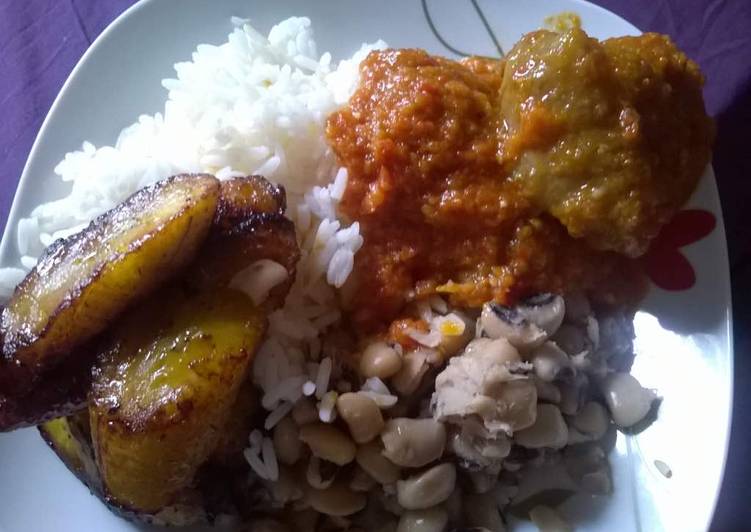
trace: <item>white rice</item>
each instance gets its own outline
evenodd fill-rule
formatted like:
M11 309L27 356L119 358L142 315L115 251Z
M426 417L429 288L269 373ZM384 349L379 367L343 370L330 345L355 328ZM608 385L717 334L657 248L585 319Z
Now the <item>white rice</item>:
M335 407L338 396L337 392L333 391L330 391L324 394L318 406L319 412L319 419L325 423L332 423L336 418L336 412Z
M278 480L279 476L279 469L273 442L270 438L264 438L262 444L262 455L264 464L269 480L274 481Z
M326 116L347 102L358 82L358 65L370 50L386 48L382 41L361 47L352 57L335 65L330 54L318 55L309 18L292 17L273 27L266 38L245 20L232 18L233 30L222 45L199 44L190 61L175 64L176 77L161 82L168 93L163 112L139 117L135 123L123 129L113 146L97 147L85 141L80 151L68 153L54 170L62 181L71 184L68 196L38 206L19 222L16 233L20 264L0 270L0 300L5 300L51 242L79 231L95 217L114 207L139 189L171 175L188 172L209 172L222 179L258 173L287 189L288 215L295 223L302 255L285 306L269 316L269 335L257 354L252 371L253 382L263 390L263 406L270 412L263 426L267 432L289 413L297 399L314 393L319 400L321 420L334 420L336 392L328 392L333 362L322 351L321 334L341 319L335 288L342 287L352 271L354 258L363 243L357 223L347 226L337 218L336 210L347 184L347 170L337 167L336 160L324 137ZM253 431L245 455L253 470L264 479L277 478L278 467L261 432ZM269 286L254 286L253 279L237 278L236 285L257 299L266 295ZM317 360L324 356L314 375L308 372L307 360ZM269 282L280 282L279 272L269 271Z
M316 386L314 382L310 381L306 381L303 386L303 393L306 397L310 397L314 394L316 390Z
M266 38L245 20L232 18L234 29L223 45L199 44L190 61L175 64L176 77L162 81L169 94L162 114L139 116L138 121L123 130L113 146L98 147L85 141L80 151L68 153L55 169L55 173L72 187L67 197L40 205L18 223L16 234L21 264L0 270L0 298L6 298L50 242L80 230L93 218L111 208L142 187L179 172L210 172L223 179L257 172L287 188L290 216L300 229L300 241L305 244L308 231L326 238L314 248L308 245L302 270L316 264L313 274L305 274L294 292L296 303L304 303L309 291L322 294L318 283L340 286L351 272L353 255L362 244L358 229L344 228L336 218L335 207L346 185L346 171L336 168L335 158L326 143L324 132L326 116L347 101L357 83L359 61L372 49L385 47L383 42L363 46L351 59L334 64L330 54L318 55L309 19L293 17L273 27ZM308 339L330 324L328 320L305 329L303 337Z
M318 368L315 384L316 388L315 395L319 400L323 398L328 389L330 379L332 370L332 361L329 357L325 357L321 362Z
M250 433L249 437L249 441L251 449L255 449L256 450L260 449L263 437L262 433L256 429Z
M269 479L269 474L266 467L263 462L260 458L256 451L249 449L244 449L244 456L246 460L253 470L260 478L265 479Z
M293 407L293 403L289 402L285 402L276 407L267 417L265 421L264 426L265 430L271 430L280 421L288 414L290 413Z

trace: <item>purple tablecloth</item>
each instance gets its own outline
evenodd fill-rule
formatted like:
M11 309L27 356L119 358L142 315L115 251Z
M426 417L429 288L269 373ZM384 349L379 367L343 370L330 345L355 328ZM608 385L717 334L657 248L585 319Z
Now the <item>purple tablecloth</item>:
M709 112L718 120L718 135L714 163L722 200L730 250L734 302L736 363L734 419L730 453L723 489L713 528L717 530L739 530L751 525L751 510L746 491L751 485L751 462L746 443L751 435L751 416L745 415L751 405L751 363L746 356L751 345L751 229L751 186L746 180L751 178L751 149L748 132L751 121L751 0L595 0L599 4L624 17L643 30L667 33L693 58L699 62L707 77L705 93ZM22 168L37 132L54 98L71 70L91 41L134 0L0 0L0 228L4 225ZM701 437L701 420L697 420L697 437Z

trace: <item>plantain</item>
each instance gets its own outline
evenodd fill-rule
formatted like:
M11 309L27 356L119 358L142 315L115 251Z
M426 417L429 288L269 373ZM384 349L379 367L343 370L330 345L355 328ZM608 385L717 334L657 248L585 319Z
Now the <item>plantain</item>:
M286 196L284 188L270 182L261 176L253 175L244 177L239 177L220 182L220 198L218 203L214 220L214 229L219 231L231 229L258 214L270 214L283 215L286 209Z
M187 292L181 287L170 287L157 294L124 319L114 332L115 341L94 369L89 411L96 460L107 496L123 507L142 512L154 512L173 503L180 492L190 485L199 468L215 450L247 373L254 352L261 340L265 329L265 315L243 293L223 288L196 294Z
M45 373L39 378L30 392L19 396L12 395L6 396L0 395L0 432L12 430L23 427L37 425L47 420L85 410L87 406L87 398L91 381L91 370L98 352L97 342L90 342L77 350L76 355L57 367Z
M178 282L166 287L127 314L111 334L113 342L99 360L94 370L89 409L94 450L105 493L110 501L136 512L152 513L179 501L186 491L199 482L209 463L222 469L243 464L242 454L257 402L247 378L253 354L260 343L266 326L265 312L281 303L294 276L299 253L293 224L282 215L285 205L284 191L268 183L265 179L254 176L222 182L219 205L212 229L199 254ZM256 305L243 292L230 287L235 276L263 259L282 265L287 272L287 279L275 287L265 303Z
M82 411L73 415L49 420L39 426L39 431L45 441L74 475L82 482L114 512L129 520L164 526L181 526L193 524L209 523L216 514L239 515L239 508L248 505L246 500L237 500L227 488L237 481L237 475L243 470L235 468L230 472L225 467L208 464L203 468L196 488L189 488L180 493L175 503L152 513L133 511L119 505L104 494L98 468L95 461L90 432L88 412Z
M38 427L43 438L73 473L95 493L101 493L101 482L95 462L91 443L88 412L82 411L74 415L53 419L45 422Z
M0 379L21 375L7 367L29 369L25 383L32 391L16 385L10 394L0 392L0 430L40 421L88 406L87 411L45 422L39 430L66 464L112 508L126 517L158 523L180 524L203 519L235 501L247 467L241 454L257 413L257 397L247 378L253 356L264 335L267 312L281 304L294 277L299 253L293 224L284 217L285 191L256 175L219 183L209 176L178 176L138 194L91 225L80 235L56 244L58 281L25 280L3 316L6 359L14 363L0 369ZM254 303L236 277L266 261L283 268L285 274L263 302ZM67 305L47 314L49 323L41 333L17 332L17 315L29 300L25 293L35 293L48 310L58 300L77 308L67 315ZM139 217L132 212L135 205L143 205L146 213L158 203L161 209ZM83 280L76 285L70 271L77 271ZM138 231L149 224L158 226L151 233ZM55 330L65 324L71 329L67 335ZM56 295L48 291L60 286L65 288ZM123 292L128 279L131 292ZM121 234L111 224L120 224Z
M41 373L58 364L84 343L102 331L125 309L149 293L193 259L211 227L219 197L219 182L212 176L201 174L176 176L140 190L124 202L97 218L84 230L67 238L56 241L48 248L36 266L18 286L0 317L0 332L3 336L2 361L0 365L0 391L5 395L19 395L30 390Z

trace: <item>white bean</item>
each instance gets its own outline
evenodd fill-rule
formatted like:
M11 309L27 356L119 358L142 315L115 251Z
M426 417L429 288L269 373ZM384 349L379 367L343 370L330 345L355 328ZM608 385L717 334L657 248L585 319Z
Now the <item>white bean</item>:
M582 373L577 373L573 380L557 383L560 390L561 398L559 405L562 412L567 415L575 415L579 410L582 405L589 382L588 377Z
M383 454L395 464L405 467L421 467L439 458L443 453L446 442L446 431L443 424L431 419L395 418L387 422L380 436L384 446Z
M428 361L428 357L425 350L419 349L405 354L403 364L399 372L394 375L391 380L392 389L395 389L400 396L408 396L415 392L419 386L423 377L429 368Z
M581 327L569 324L563 324L555 334L552 339L561 349L569 355L573 356L583 352L591 347L586 336L585 332Z
M628 428L639 422L647 415L656 396L652 390L646 389L629 373L614 373L609 375L602 381L600 386L615 423L622 428Z
M354 492L345 485L339 483L335 483L330 487L323 490L317 490L313 489L309 490L307 498L311 506L316 510L321 513L332 516L344 516L351 515L361 510L365 507L367 500L365 493Z
M551 382L557 378L562 371L571 371L571 361L564 351L552 342L545 342L543 345L535 349L531 354L529 359L533 365L535 373L540 379L547 382Z
M604 436L607 431L610 421L609 417L604 407L597 402L591 401L584 405L572 420L573 427L582 433L594 440L598 440Z
M353 438L356 443L365 443L375 438L381 431L384 425L383 417L377 404L372 399L361 393L346 393L339 396L336 404L337 410L347 425Z
M553 383L544 381L537 377L533 377L532 379L537 390L537 395L538 399L547 402L556 403L556 404L560 403L562 399L560 389Z
M274 447L278 458L281 463L288 465L292 465L296 463L302 452L302 443L299 437L298 427L290 417L285 417L274 427L273 436Z
M397 532L443 532L448 524L448 513L443 507L434 507L426 510L413 510L405 512L401 517L398 525Z
M365 377L377 377L381 379L386 379L396 374L402 368L402 358L393 347L381 341L369 344L363 352L360 361L360 373Z
M382 454L382 447L376 442L371 442L361 446L357 449L356 458L358 465L377 481L381 484L393 484L400 478L400 469Z
M572 532L573 528L564 521L557 512L556 513L553 509L543 505L537 505L530 512L530 518L534 524L538 527L539 532Z
M282 505L301 499L303 495L302 487L294 475L288 468L282 467L279 471L279 475L277 481L265 481L264 483L267 487L274 501Z
M446 463L436 466L402 481L397 481L397 496L399 504L407 510L420 510L429 508L445 501L454 490L456 479L456 469L454 465Z
M509 455L511 448L511 441L501 431L496 437L492 438L479 437L471 430L453 431L449 436L447 445L451 452L464 460L477 466L482 469L490 468L494 465L499 464L503 459Z
M300 428L300 439L307 444L313 454L318 457L338 465L346 465L354 460L356 451L356 447L353 441L346 435L336 428L327 424L317 423L306 425Z
M537 408L537 417L533 425L514 434L514 439L516 443L524 447L531 448L541 448L545 447L557 449L564 447L568 440L568 428L558 407L550 404L539 404Z

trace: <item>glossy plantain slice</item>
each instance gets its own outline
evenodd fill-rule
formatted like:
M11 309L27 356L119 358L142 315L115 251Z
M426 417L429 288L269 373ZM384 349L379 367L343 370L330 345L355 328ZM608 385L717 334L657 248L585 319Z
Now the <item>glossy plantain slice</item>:
M74 415L53 419L45 422L38 427L43 438L72 472L88 487L97 494L101 494L101 483L91 444L88 414L85 410Z
M217 513L209 505L209 501L197 490L187 490L180 494L178 502L155 513L134 512L119 506L104 495L100 475L96 464L92 446L88 411L82 411L73 415L49 420L38 427L40 433L45 441L74 475L82 482L114 512L131 521L164 526L181 526L208 522L210 516ZM222 509L227 509L227 513L237 513L224 493L216 489L230 480L225 474L217 478L214 485L205 487L200 486L201 490L211 489L212 494L218 492L219 499L215 504L221 504Z
M219 182L212 176L202 174L176 176L140 190L124 202L96 219L83 231L52 244L36 266L17 288L0 319L0 329L4 337L3 363L0 367L0 391L17 394L28 389L40 372L59 363L71 350L105 329L118 314L176 272L192 259L209 231L215 212L219 194Z
M208 461L214 464L240 469L248 464L242 453L248 445L248 437L253 428L262 424L264 412L261 408L257 390L247 378L238 392L238 396L231 408L227 422L220 432L218 441Z
M32 390L22 395L0 396L0 432L10 431L18 428L37 425L50 419L69 415L87 408L87 398L91 381L91 369L96 359L98 344L91 342L76 350L75 356L71 356L66 362L46 372L36 381Z
M214 222L214 228L221 230L230 229L257 214L274 214L283 215L286 209L286 194L284 188L270 182L261 176L255 175L233 178L220 183L220 198L216 211Z
M197 290L204 290L219 286L230 286L240 290L243 283L236 278L239 274L245 278L254 276L262 285L263 265L272 262L282 267L285 273L260 303L268 310L281 305L295 277L296 266L300 256L294 224L284 216L286 197L284 189L271 183L261 176L247 176L222 182L220 199L211 233L201 250L199 257L195 260L184 276L186 282Z
M171 504L183 489L190 485L198 469L216 448L244 381L253 355L263 336L265 321L264 313L239 291L221 288L195 293L174 286L162 290L128 314L112 335L116 340L94 369L89 411L96 459L108 498L124 508L141 512L154 512Z
M185 276L186 282L197 290L206 290L218 286L229 286L252 295L255 290L243 289L243 285L264 284L264 264L273 263L283 268L282 275L269 284L271 290L260 290L268 294L258 299L258 303L268 310L281 305L295 277L297 263L301 254L296 239L294 224L290 220L279 214L253 214L241 223L233 227L211 235L203 247L199 259L194 262Z

